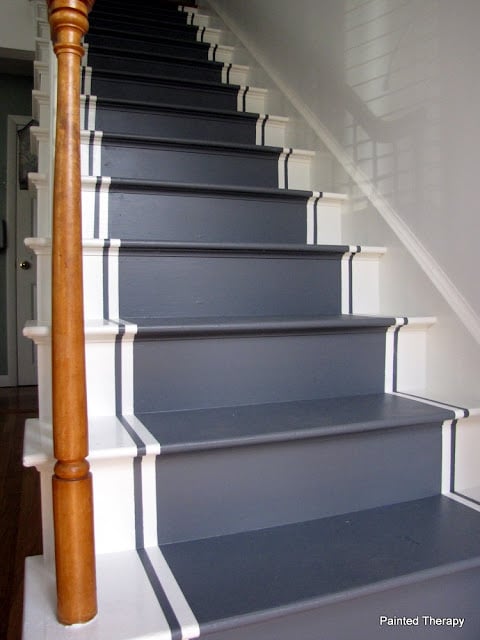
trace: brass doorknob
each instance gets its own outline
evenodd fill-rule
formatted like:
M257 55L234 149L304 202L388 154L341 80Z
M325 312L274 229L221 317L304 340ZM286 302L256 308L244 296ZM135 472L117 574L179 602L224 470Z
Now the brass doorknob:
M20 261L19 267L24 270L27 270L31 268L31 264L29 261L25 260L21 262Z

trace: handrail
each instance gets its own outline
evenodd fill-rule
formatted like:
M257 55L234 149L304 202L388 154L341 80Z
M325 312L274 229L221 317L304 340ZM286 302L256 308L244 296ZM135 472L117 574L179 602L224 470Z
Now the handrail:
M81 41L88 28L88 14L95 0L47 0L52 40L58 63L55 154L53 202L52 265L52 382L54 455L56 459L53 480L53 500L57 589L57 616L60 622L68 625L85 622L93 618L97 613L93 519L92 480L87 459L88 448L83 303L81 211L80 122L80 63L84 52Z

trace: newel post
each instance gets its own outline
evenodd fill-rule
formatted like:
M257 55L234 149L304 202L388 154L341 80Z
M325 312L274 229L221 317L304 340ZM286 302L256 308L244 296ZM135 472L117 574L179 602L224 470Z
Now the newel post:
M85 622L93 618L97 613L93 524L92 480L87 459L88 441L85 367L82 266L80 137L80 66L83 50L81 39L88 29L88 14L95 0L47 0L52 39L58 63L57 101L53 209L52 255L52 368L54 453L56 460L53 479L53 499L57 588L57 615L60 622L67 625Z

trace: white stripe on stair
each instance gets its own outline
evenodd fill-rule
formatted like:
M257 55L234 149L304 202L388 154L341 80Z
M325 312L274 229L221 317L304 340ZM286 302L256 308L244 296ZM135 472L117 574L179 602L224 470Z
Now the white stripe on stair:
M111 319L119 319L119 267L118 263L119 255L119 249L121 245L121 241L117 239L112 239L108 242L107 267L107 283L106 292L107 296L106 305L108 313L104 317Z
M98 201L95 205L96 209L96 217L98 214L98 238L107 238L109 235L109 192L111 181L111 177L100 177L100 183L98 187Z
M170 568L159 548L155 546L145 550L160 581L162 587L170 603L180 625L182 636L182 640L187 640L199 637L200 633L199 624L194 615Z
M82 69L82 84L83 84L81 92L86 95L91 95L91 91L92 67L87 66Z
M97 96L93 95L90 95L88 101L88 109L86 115L86 129L91 130L95 130L96 110Z

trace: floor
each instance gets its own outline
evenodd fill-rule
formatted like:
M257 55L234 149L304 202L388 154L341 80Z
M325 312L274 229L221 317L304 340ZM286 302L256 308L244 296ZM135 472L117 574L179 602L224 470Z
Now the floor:
M22 457L24 426L25 418L37 416L38 407L36 387L0 388L0 640L20 640L22 635L24 556L35 555L42 553L40 506L40 492L38 475L35 469L22 467Z

